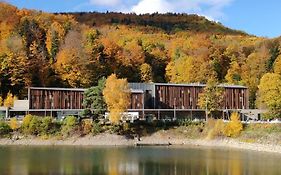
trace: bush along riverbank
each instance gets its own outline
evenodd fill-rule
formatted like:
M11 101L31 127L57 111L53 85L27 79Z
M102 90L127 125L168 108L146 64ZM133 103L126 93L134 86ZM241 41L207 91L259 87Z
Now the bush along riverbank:
M133 145L137 144L164 145L184 145L221 146L243 148L248 148L253 150L266 151L274 150L281 153L281 124L252 124L242 125L237 114L234 113L231 117L231 121L225 123L223 120L218 120L210 119L206 122L193 122L186 120L171 122L166 122L156 121L148 123L143 121L139 121L135 123L124 123L116 125L108 125L87 119L83 119L79 122L75 116L66 117L63 121L57 121L50 117L40 117L29 115L25 116L21 122L13 118L9 121L0 121L0 145Z

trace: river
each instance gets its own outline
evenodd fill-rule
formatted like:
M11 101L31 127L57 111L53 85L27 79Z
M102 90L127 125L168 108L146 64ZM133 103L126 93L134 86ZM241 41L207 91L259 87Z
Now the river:
M281 174L281 155L269 153L265 153L232 149L220 148L194 147L84 147L58 146L54 147L50 146L33 147L19 146L5 146L0 148L0 174L7 175L39 175L66 174L64 175L83 174L110 175L202 175L255 175L277 175Z

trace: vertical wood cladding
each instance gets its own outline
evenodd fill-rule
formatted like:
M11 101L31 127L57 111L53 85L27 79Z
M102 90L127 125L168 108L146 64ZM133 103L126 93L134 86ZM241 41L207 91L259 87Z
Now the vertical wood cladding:
M224 94L224 98L223 109L248 109L249 107L248 90L245 88L234 88L226 87L225 90Z
M83 97L84 91L82 90L60 89L39 89L34 88L30 89L30 98L29 96L30 102L30 109L83 109L82 102L83 104Z
M197 109L199 108L197 104L198 100L198 94L202 92L203 88L204 87L197 86L199 87L191 86L183 86L163 85L156 85L156 95L155 93L156 108L159 109Z
M199 95L203 90L204 86L187 86L165 85L157 85L156 83L155 98L156 104L155 108L160 109L199 109L198 103L198 99ZM223 87L224 89L224 98L223 103L221 107L221 109L247 109L249 108L248 97L248 90L245 88L239 88Z
M199 94L203 91L204 85L186 85L164 84L150 84L148 85L140 83L141 84L136 84L137 89L132 87L131 100L130 104L128 108L133 109L199 109L198 102ZM83 99L84 89L75 89L53 88L30 88L29 93L30 105L30 109L83 109L82 103ZM224 99L222 104L221 109L249 109L249 93L247 88L242 86L221 86L224 90Z
M131 100L130 104L129 109L143 109L144 105L144 94L142 93L131 93Z

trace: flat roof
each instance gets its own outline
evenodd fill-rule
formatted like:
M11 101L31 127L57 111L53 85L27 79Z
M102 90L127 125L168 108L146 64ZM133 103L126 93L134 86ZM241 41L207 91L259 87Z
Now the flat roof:
M128 84L139 84L152 85L167 86L182 86L195 87L193 86L200 87L205 87L206 85L207 84L195 83L188 83L186 84L182 83L178 84L174 83L137 83L133 82ZM221 84L220 84L219 87L232 88L240 88L247 89L247 87L246 86L238 85Z
M65 91L85 91L88 89L78 88L64 88L48 87L29 87L29 89L36 90L50 90ZM143 93L144 91L140 89L131 89L129 90L133 93Z
M207 84L195 83L189 83L185 84L183 83L179 84L173 83L141 83L131 82L128 84L138 84L151 85L168 86L180 86L197 87L205 87L206 85ZM83 92L87 90L86 88L67 88L49 87L29 87L29 89L34 90L49 90L66 91L78 91ZM247 89L247 87L246 86L238 85L220 84L219 87L230 88L236 88ZM144 92L140 89L132 89L130 90L134 93L141 93Z
M50 90L65 91L86 91L86 89L80 88L64 88L50 87L29 87L29 89L34 90Z

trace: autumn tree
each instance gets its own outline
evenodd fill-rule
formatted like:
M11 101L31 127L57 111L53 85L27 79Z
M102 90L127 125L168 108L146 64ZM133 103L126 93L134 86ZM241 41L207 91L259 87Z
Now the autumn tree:
M268 72L271 72L274 66L274 63L280 54L279 44L273 43L273 46L269 49L269 53L270 57L267 62L266 64L266 68Z
M47 32L46 41L46 46L48 50L51 60L52 61L54 61L57 54L59 50L59 47L62 41L63 41L66 34L66 30L59 22L55 21L54 21L50 27Z
M19 22L20 18L18 15L18 10L17 8L13 6L8 4L1 1L0 4L0 13L1 11L0 18L0 40L5 38L9 36L14 30L16 26Z
M153 82L152 68L149 64L145 63L140 66L141 81L149 83L147 82Z
M13 130L17 130L19 128L19 124L16 118L12 118L11 117L10 122L9 124L11 129Z
M169 63L166 68L166 75L169 81L175 83L188 83L193 82L192 75L194 73L193 70L193 58L191 57L183 57Z
M236 84L236 85L241 83L241 67L239 65L236 61L234 61L230 64L230 68L229 68L225 77L225 78L227 82L227 83L232 84Z
M261 79L260 83L258 87L259 88L258 103L261 108L263 108L263 104L269 111L268 119L269 118L280 118L281 112L281 76L280 74L272 73L266 73Z
M263 49L258 53L256 52L249 55L246 62L242 65L241 70L241 76L242 80L241 82L249 88L249 94L250 108L255 108L256 102L256 93L258 89L258 86L260 82L261 77L266 73L266 63L267 51Z
M20 36L16 35L11 35L11 36L5 39L1 40L0 53L0 88L0 92L5 95L10 91L12 91L12 93L17 93L23 88L27 85L30 80L27 70L27 67L28 59L25 53L22 42L22 38Z
M65 42L60 51L57 55L56 59L55 68L56 72L60 75L61 79L63 80L72 87L86 87L90 85L90 71L91 70L87 69L87 65L90 64L88 55L84 53L84 49L82 45L82 38L81 34L77 31L70 31L67 35L65 41Z
M45 31L35 19L24 18L19 25L19 33L20 35L23 39L24 46L26 51L26 55L28 59L28 64L27 62L26 68L30 77L31 81L29 85L30 86L48 86L47 82L48 78L47 73L50 68L48 64L49 63L48 52L46 46L46 33Z
M13 95L13 94L9 92L6 97L4 101L4 106L7 107L13 107L14 103L14 101L18 98L14 96Z
M110 112L109 116L112 123L117 123L120 121L122 113L125 112L128 107L130 103L130 91L128 85L128 83L126 79L118 79L114 73L106 79L105 87L103 91L103 95L109 112Z
M281 55L279 55L275 61L273 67L274 73L280 74L281 76Z
M224 129L224 134L228 137L235 137L239 136L239 135L243 129L243 126L240 119L240 115L236 112L235 112L231 114L229 123L227 123Z
M103 78L99 80L98 85L90 88L85 91L83 101L83 105L85 109L84 108L83 115L86 116L90 116L96 119L98 118L105 113L106 109L106 104L103 97L103 92L105 85L105 78Z
M205 109L206 119L207 120L210 114L212 118L212 112L216 111L220 109L223 101L224 94L222 89L214 79L210 79L207 84L202 93L199 94L198 104L201 109Z
M165 82L165 71L166 67L170 60L166 53L164 44L158 43L154 43L156 44L152 44L151 48L147 50L145 50L146 58L146 63L150 64L152 67L153 76L153 80L156 82Z
M201 57L195 58L191 56L183 56L181 57L176 60L169 63L166 68L166 77L169 82L178 83L194 83L196 82L205 83L211 78L216 78L216 74L214 70L212 65L208 59Z
M231 58L225 55L224 52L224 48L220 48L221 47L217 46L218 48L216 48L210 56L211 60L211 63L215 72L216 72L216 76L219 81L222 81L226 75L231 61Z

